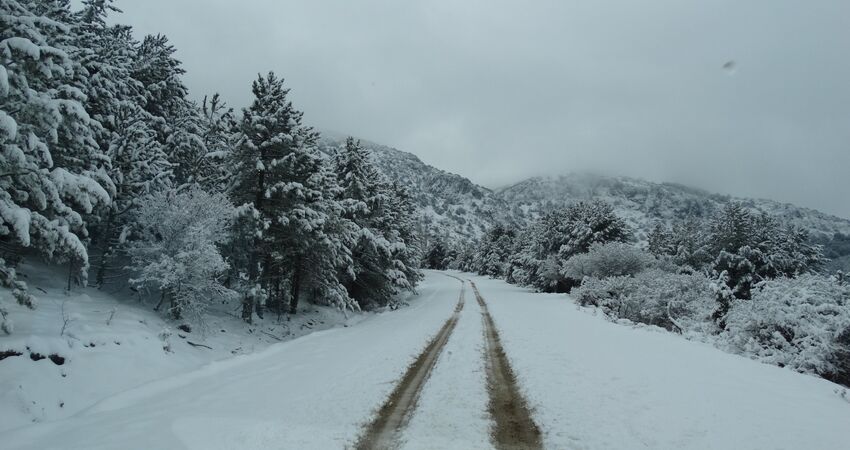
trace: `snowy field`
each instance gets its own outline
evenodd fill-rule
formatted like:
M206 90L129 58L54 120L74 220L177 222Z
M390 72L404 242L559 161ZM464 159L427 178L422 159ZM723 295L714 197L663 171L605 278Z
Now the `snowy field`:
M820 379L752 361L656 329L615 324L589 309L579 308L565 295L537 294L494 280L454 272L476 283L500 332L503 345L543 435L544 447L556 449L800 449L845 449L850 441L850 402L836 393L838 386ZM2 449L251 449L255 448L312 449L350 448L410 363L453 312L462 284L438 272L429 272L409 306L396 311L367 315L349 326L320 331L244 355L190 369L175 367L160 379L116 394L110 382L117 369L75 354L58 371L85 364L87 381L73 385L101 393L104 399L64 419L22 426L3 432ZM466 282L465 305L401 436L400 448L490 448L488 433L492 423L487 412L481 312ZM23 358L0 360L0 376L8 399L9 386L52 375L55 367L31 364L22 369ZM6 405L0 411L0 424L20 418ZM59 380L52 389L64 394Z

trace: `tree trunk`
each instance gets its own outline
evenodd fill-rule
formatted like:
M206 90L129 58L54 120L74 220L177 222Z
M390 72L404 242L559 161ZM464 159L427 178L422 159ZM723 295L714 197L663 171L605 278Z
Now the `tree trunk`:
M72 282L74 271L74 266L75 260L72 258L69 263L69 269L67 283L67 292L70 292L72 286Z
M95 284L99 289L103 286L106 273L107 262L110 255L111 257L110 244L111 236L114 225L114 213L111 209L108 213L106 221L104 225L103 233L101 233L102 245L100 259L100 263L96 277Z
M295 314L297 311L301 286L301 276L300 257L295 260L291 289L289 312L291 314Z
M165 296L165 291L162 291L161 293L161 297L159 303L154 307L154 311L159 311L161 307L165 300L166 294Z
M251 324L256 302L256 290L261 288L261 283L258 277L257 265L260 259L261 240L255 236L249 258L249 282L254 283L254 287L247 292L243 300L242 317L247 323ZM262 205L265 191L265 170L257 170L257 187L255 192L254 207L258 211L263 215ZM260 156L261 161L265 162L265 155L262 150ZM264 272L268 269L265 267Z
M246 321L248 324L252 324L253 311L254 305L254 300L252 292L248 291L244 296L242 302L242 319Z
M242 301L242 317L247 323L251 324L254 311L256 290L260 288L257 273L257 264L259 257L259 247L261 243L259 239L255 238L250 252L248 266L248 274L249 282L255 284L246 293Z

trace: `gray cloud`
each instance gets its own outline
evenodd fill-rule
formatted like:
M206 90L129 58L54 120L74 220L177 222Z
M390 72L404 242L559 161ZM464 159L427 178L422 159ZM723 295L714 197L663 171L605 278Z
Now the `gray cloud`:
M286 78L293 100L313 126L353 134L415 153L426 162L494 188L533 175L588 170L690 184L719 192L789 201L850 218L850 87L850 26L850 3L843 0L801 2L794 0L713 1L659 0L648 2L620 1L340 0L328 1L118 0L125 13L116 20L134 25L142 33L163 32L173 41L188 72L186 80L195 97L218 91L235 107L250 102L250 84L258 72L275 71ZM722 68L730 59L736 62L734 72Z

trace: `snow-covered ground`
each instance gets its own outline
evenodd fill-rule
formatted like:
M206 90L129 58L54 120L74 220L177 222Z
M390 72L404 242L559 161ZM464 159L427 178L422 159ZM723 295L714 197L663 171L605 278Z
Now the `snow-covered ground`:
M748 449L845 449L850 441L850 402L836 393L838 385L753 361L660 330L619 325L588 309L579 308L565 295L536 294L500 281L455 273L475 281L501 334L501 340L548 448L567 449L702 449L725 448ZM462 283L437 272L429 272L409 306L396 311L367 315L356 324L318 332L244 355L208 364L113 395L65 419L26 426L3 432L0 446L4 449L148 449L152 448L231 449L239 448L324 449L350 447L391 391L399 377L454 310ZM484 341L480 310L467 283L465 307L427 382L402 438L402 448L489 448L486 379L483 357ZM25 377L41 377L33 370L11 369L10 358L0 362L0 379L5 386L29 381ZM101 373L93 369L85 373L93 390L115 372L107 365ZM0 423L6 422L10 409L0 409ZM91 324L92 333L104 326Z
M850 403L835 392L839 386L827 381L725 353L706 344L688 341L660 329L631 327L613 323L587 309L579 308L565 295L539 294L495 280L470 276L477 284L501 333L502 343L535 414L535 420L544 432L544 442L547 448L604 449L843 449L850 448Z
M305 337L273 345L256 353L211 363L194 371L162 379L110 397L67 419L28 426L3 433L2 449L138 449L343 448L356 438L361 428L393 388L394 382L452 312L460 291L460 282L446 276L430 276L419 288L420 295L408 299L411 306L395 311L370 315L354 326L315 332ZM109 381L110 372L92 374L91 385ZM0 378L9 380L8 359L0 362ZM22 372L15 372L13 381L22 381ZM4 410L0 423L7 418Z
M126 289L107 287L102 290L76 287L67 293L65 271L39 265L24 264L22 268L33 295L38 299L37 309L30 310L13 302L7 302L16 331L10 336L0 334L0 352L14 351L21 354L0 360L0 432L30 424L55 420L71 416L105 398L155 380L197 369L209 363L259 351L272 344L331 327L352 325L367 315L344 315L334 308L306 305L291 319L269 315L249 326L232 313L234 305L216 305L207 316L205 326L192 325L189 332L179 329L180 322L167 321L152 309L152 302L139 302L138 295ZM48 355L56 355L64 359L61 366L52 362ZM30 355L39 355L45 359L34 360Z

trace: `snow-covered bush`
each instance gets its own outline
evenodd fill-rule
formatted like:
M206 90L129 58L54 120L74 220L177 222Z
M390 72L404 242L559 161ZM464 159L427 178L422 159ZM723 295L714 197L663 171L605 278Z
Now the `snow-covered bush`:
M833 278L816 275L803 275L796 278L779 278L760 283L753 291L751 300L736 300L732 302L730 310L726 317L726 330L722 335L734 350L772 364L790 367L803 373L827 374L837 370L832 358L836 353L847 350L838 339L850 329L850 286L840 283Z
M165 191L145 197L139 202L136 221L138 238L129 245L129 253L132 259L132 268L138 272L138 277L130 281L139 288L157 288L163 297L160 306L167 300L171 316L175 318L187 317L200 322L206 306L212 298L234 295L232 291L221 284L219 278L229 266L216 248L224 239L234 216L234 208L224 194L209 194L197 188L193 188L181 192Z
M635 276L617 276L605 278L586 277L579 288L574 289L571 295L582 305L599 306L607 315L653 325L680 332L689 331L706 331L710 324L709 316L714 306L714 302L709 279L701 273L685 274L676 274L656 269L652 269L640 273Z
M652 255L632 245L620 242L609 242L607 243L598 243L591 246L588 252L575 255L565 261L561 270L563 275L568 278L579 281L587 277L606 278L608 277L634 275L654 265L655 261Z

